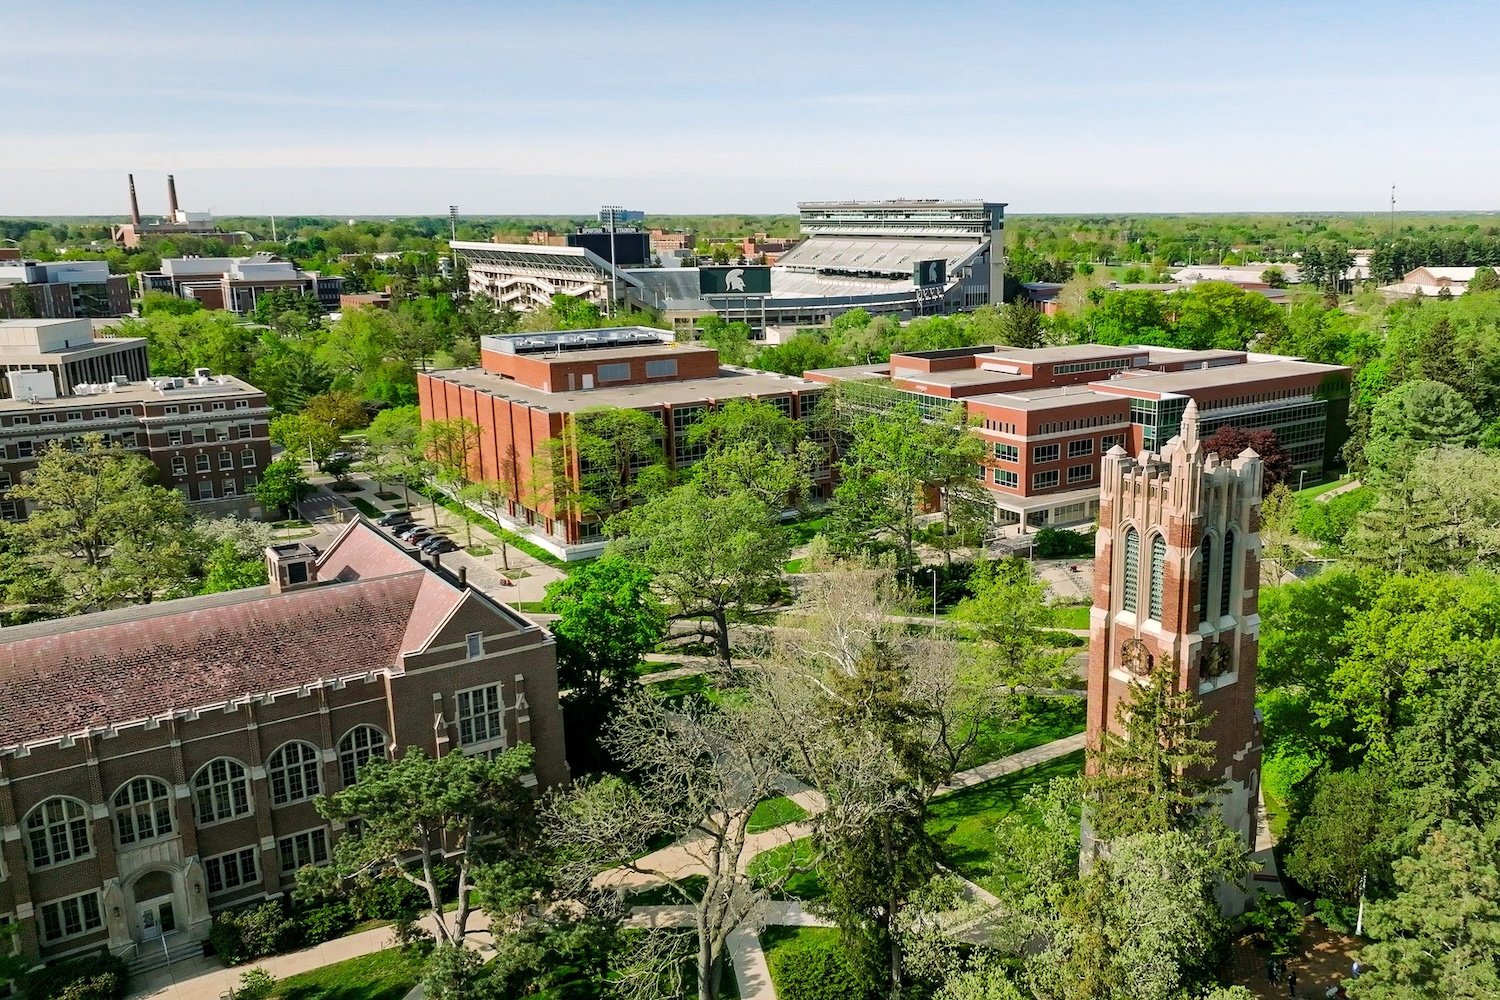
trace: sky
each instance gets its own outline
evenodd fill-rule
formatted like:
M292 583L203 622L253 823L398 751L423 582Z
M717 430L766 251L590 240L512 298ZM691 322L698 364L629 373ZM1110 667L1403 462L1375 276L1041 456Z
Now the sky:
M166 212L165 174L175 173L182 208L225 215L436 215L456 203L461 214L587 214L608 203L659 213L794 213L797 200L884 197L977 197L1009 203L1011 214L1249 211L1386 211L1394 183L1398 210L1500 210L1500 3L1340 2L1275 3L873 0L795 3L697 2L278 2L3 0L0 20L0 217L126 213L126 172L134 172L145 215Z

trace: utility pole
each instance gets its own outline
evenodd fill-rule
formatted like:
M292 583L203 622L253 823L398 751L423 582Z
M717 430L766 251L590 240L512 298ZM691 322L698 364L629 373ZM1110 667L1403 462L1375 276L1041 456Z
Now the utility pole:
M456 251L452 245L456 240L456 231L457 209L456 205L449 205L450 231L450 261L455 275L457 274Z
M1394 182L1391 187L1390 206L1390 236L1393 241L1394 238L1394 216L1396 200L1395 195L1396 188Z
M618 292L617 285L617 264L615 235L616 231L616 221L618 214L622 209L618 206L605 206L603 211L607 218L610 240L610 292L609 315L613 315Z

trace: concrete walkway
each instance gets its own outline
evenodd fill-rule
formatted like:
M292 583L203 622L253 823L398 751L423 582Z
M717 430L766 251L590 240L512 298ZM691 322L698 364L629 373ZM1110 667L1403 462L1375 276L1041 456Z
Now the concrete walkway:
M984 783L999 777L1053 760L1084 748L1086 743L1086 733L1079 733L1058 740L1022 751L956 774L947 785L938 791L939 796L961 789Z

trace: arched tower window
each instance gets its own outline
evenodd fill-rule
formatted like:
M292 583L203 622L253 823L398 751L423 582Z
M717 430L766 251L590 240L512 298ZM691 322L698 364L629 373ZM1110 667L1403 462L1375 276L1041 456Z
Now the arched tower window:
M281 746L268 760L267 769L272 791L273 805L283 805L315 797L320 791L320 753L309 743L294 741Z
M1149 617L1160 622L1163 611L1164 572L1166 549L1165 541L1162 535L1157 534L1152 537L1151 550L1150 574Z
M1219 616L1224 616L1230 614L1231 594L1232 590L1235 534L1230 531L1225 534L1223 546L1220 588Z
M1212 565L1213 549L1213 541L1212 536L1205 533L1200 548L1199 609L1199 621L1203 622L1209 619L1211 604L1210 585L1210 573Z
M166 783L154 777L143 776L132 779L118 790L113 799L115 825L118 841L123 846L167 836L173 832L172 801Z
M1134 613L1137 609L1138 595L1139 561L1139 535L1133 527L1127 530L1124 539L1124 560L1122 610Z
M201 768L193 780L193 786L197 809L197 820L200 825L226 820L251 813L247 771L241 763L228 758L217 758Z
M344 786L352 786L356 782L359 770L373 757L385 757L385 738L379 730L367 725L361 725L352 729L341 738L338 748L342 779Z
M88 857L93 854L90 836L88 812L84 804L73 798L56 796L42 802L28 816L25 822L30 848L31 867L38 869Z

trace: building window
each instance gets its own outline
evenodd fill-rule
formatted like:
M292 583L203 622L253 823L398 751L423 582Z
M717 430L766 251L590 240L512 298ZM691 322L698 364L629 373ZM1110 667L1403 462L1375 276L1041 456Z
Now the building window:
M1060 446L1057 444L1035 446L1033 449L1033 463L1039 463L1057 461L1060 456Z
M43 939L49 943L83 935L102 927L102 915L97 891L45 904L40 907Z
M1150 591L1149 618L1157 621L1161 620L1163 612L1164 578L1164 567L1166 548L1164 536L1157 534L1152 537L1150 572Z
M212 411L224 411L226 408L226 403L222 402L214 402L212 405Z
M34 454L34 441L25 440L23 441L18 441L16 445L18 458L31 458Z
M630 365L626 363L615 363L598 365L597 375L599 383L628 381L630 377Z
M125 418L133 416L131 409L116 409L116 416L119 418Z
M66 421L83 421L83 415L82 411L68 411L66 414Z
M235 480L231 479L224 479L221 484L221 494L224 498L237 496L237 488Z
M342 737L338 746L341 776L345 788L356 783L360 769L372 758L385 758L385 739L383 734L372 726L362 725L356 727Z
M470 746L504 738L503 717L503 707L499 684L458 692L456 697L460 745Z
M677 375L677 359L660 359L658 360L648 360L645 365L646 377L653 378L673 377Z
M181 446L184 440L183 430L168 430L168 442L169 446Z
M57 422L57 418L55 414L41 414L38 421L42 424L54 424Z
M249 408L249 402L245 400L240 400L235 402L235 409L244 409Z
M1048 471L1033 473L1032 486L1034 490L1041 489L1045 489L1057 486L1059 482L1060 476L1058 470L1052 470Z
M1133 613L1137 612L1138 598L1139 556L1139 534L1133 527L1127 530L1124 539L1124 565L1122 587L1122 610Z
M993 469L993 481L998 485L1011 488L1018 488L1019 482L1019 476L1017 472L1009 470Z
M202 444L209 442L209 433L207 429L203 428L194 428L192 431L192 441L196 444Z
M234 469L234 463L232 454L228 451L223 451L219 453L218 462L218 466L221 471Z
M1207 621L1210 613L1210 573L1212 565L1212 536L1205 534L1200 547L1200 598L1199 607L1200 621Z
M30 813L25 824L30 846L32 868L41 868L89 857L92 853L89 826L88 811L82 803L75 799L58 796L45 800Z
M198 482L198 498L200 501L205 500L210 500L214 498L214 489L212 481L206 480Z
M273 805L284 805L308 799L318 794L320 790L319 776L320 756L319 751L309 743L293 742L280 747L269 759L267 765L272 794Z
M1069 484L1074 484L1093 480L1093 468L1091 464L1086 464L1068 468L1067 480Z
M326 864L329 860L326 830L321 828L282 838L277 842L281 859L281 872L292 873L305 866Z
M252 435L252 426L248 423L242 423L235 426L238 439L249 439Z
M994 445L994 456L997 460L1011 463L1015 463L1019 461L1019 450L1018 446L1011 444L1002 444L998 443Z
M94 419L107 419L109 415L109 411L106 409L95 409L92 414Z
M253 491L258 481L256 476L251 475L244 477L244 485L247 492Z
M187 473L186 459L181 456L174 456L171 460L171 469L174 476L185 476Z
M254 451L250 449L244 449L240 455L240 461L241 467L247 469L256 467L256 456Z
M135 431L125 431L122 435L121 440L124 447L131 448L137 447L137 435Z
M1124 435L1105 435L1101 437L1100 447L1102 451L1107 452L1113 447L1118 446L1123 448L1125 440Z
M1094 451L1094 440L1092 438L1088 439L1071 441L1068 446L1068 458L1076 458L1092 455Z
M193 784L197 808L197 819L200 824L218 822L249 814L251 810L248 781L245 769L241 764L228 758L219 758L202 767L194 779Z
M197 472L204 473L211 471L211 462L208 454L198 454L195 460L195 467Z
M188 410L189 413L203 413L203 408L202 404L190 404Z
M224 855L207 859L204 864L209 894L221 893L245 885L253 884L257 879L256 848L246 848L241 850Z
M168 788L165 783L153 777L138 777L119 789L113 800L117 841L123 846L167 836L173 832L172 806Z
M168 405L164 407L163 413L167 415L175 415L179 413L179 407L176 405Z
M30 425L30 416L20 415L13 418L13 425Z
M467 657L470 659L476 659L483 655L483 635L480 631L466 634L466 645Z
M0 501L0 520L11 521L16 521L20 519L19 513L19 508L16 501Z
M1219 613L1221 617L1230 614L1234 556L1235 536L1234 531L1227 531L1224 537L1223 546L1220 588L1220 604Z

